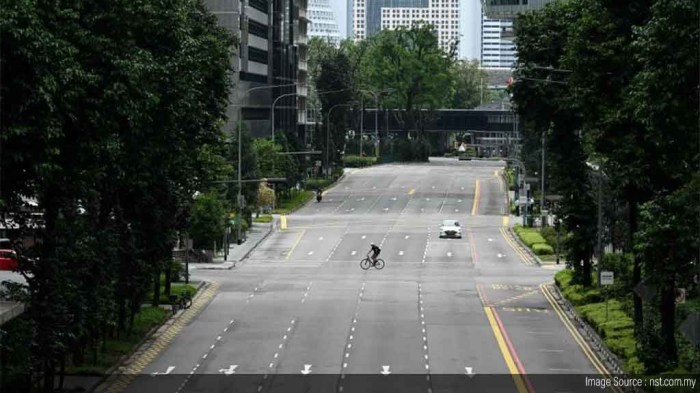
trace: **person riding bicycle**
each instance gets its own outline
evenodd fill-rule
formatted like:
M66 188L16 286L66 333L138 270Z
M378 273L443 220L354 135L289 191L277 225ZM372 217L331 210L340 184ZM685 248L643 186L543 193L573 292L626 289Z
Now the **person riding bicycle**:
M377 258L380 254L381 250L378 246L373 243L371 243L371 248L367 256L372 259L374 266L377 262Z

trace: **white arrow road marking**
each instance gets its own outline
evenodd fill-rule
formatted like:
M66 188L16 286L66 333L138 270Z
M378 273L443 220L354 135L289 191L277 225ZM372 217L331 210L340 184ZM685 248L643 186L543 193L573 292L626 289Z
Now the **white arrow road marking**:
M391 374L390 370L389 372L390 366L388 365L383 365L382 368L383 370L379 372L385 376Z
M405 235L405 239L408 239L410 236L409 235Z
M362 235L361 238L362 239L366 239L366 235Z
M305 364L304 366L304 370L301 370L301 373L305 375L306 375L312 372L311 371L310 369L312 365L310 364Z
M470 378L474 376L473 369L472 367L465 367L466 373Z
M493 242L493 239L492 238L488 238L489 243L490 242Z
M163 373L159 372L155 372L151 374L152 376L161 375L166 375L173 371L176 368L173 366L169 366L165 372Z
M357 251L353 251L352 250L351 255L355 256L353 255L356 255Z
M498 253L497 256L498 258L502 258L504 255L500 253Z
M404 251L399 251L398 255L403 256L404 255Z
M219 369L220 374L221 373L223 373L226 375L230 375L235 373L235 369L237 368L237 365L232 365L227 369Z
M308 255L313 255L314 251L310 251L309 250Z
M447 256L450 257L452 257L452 253L451 252L447 252Z

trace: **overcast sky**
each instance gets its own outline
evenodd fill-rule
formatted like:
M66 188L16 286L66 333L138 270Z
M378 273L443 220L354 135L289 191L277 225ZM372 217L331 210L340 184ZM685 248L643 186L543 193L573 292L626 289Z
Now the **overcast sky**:
M460 12L461 16L460 25L460 49L461 57L475 59L479 57L480 51L480 21L481 5L480 0L460 0ZM354 0L330 0L331 7L335 15L336 20L342 36L346 38L347 32L347 3Z

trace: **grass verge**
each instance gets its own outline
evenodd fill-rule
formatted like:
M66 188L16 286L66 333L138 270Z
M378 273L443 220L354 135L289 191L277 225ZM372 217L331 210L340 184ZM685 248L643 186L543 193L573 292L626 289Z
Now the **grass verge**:
M104 375L107 370L119 362L122 357L131 353L136 349L136 347L152 329L163 324L170 314L168 310L157 308L143 308L135 315L134 324L131 333L128 337L125 332L120 332L117 338L105 340L104 351L100 349L93 350L91 354L86 354L86 361L79 365L72 365L68 367L66 371L70 374L87 375Z
M306 190L303 190L296 193L288 200L280 201L280 202L276 209L271 212L274 214L288 214L292 211L302 206L312 199L314 195L314 192Z
M261 215L253 218L253 222L260 223L270 223L272 220L272 215L268 214L263 214Z
M572 283L573 271L566 269L556 274L555 281L565 297L573 304L578 314L600 335L608 349L620 359L626 372L634 374L644 373L644 366L637 355L637 343L634 333L634 323L632 319L626 312L622 302L616 299L609 299L607 303L607 311L603 293L596 287L588 288Z

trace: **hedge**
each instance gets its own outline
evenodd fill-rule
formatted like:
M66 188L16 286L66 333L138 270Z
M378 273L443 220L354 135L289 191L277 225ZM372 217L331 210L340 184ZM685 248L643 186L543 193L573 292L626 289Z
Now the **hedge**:
M323 189L327 188L329 185L333 184L333 181L329 179L321 178L310 178L305 181L304 189L309 190Z
M544 243L535 243L537 244L533 244L532 249L536 255L552 255L554 252L553 248L549 245Z
M377 163L376 157L370 156L361 157L357 155L345 155L343 158L343 162L345 167L353 167L351 168L364 167L374 165Z
M542 243L546 243L546 241L539 232L537 228L526 228L521 226L515 225L514 229L516 233L525 244L526 245L531 248L535 244Z

